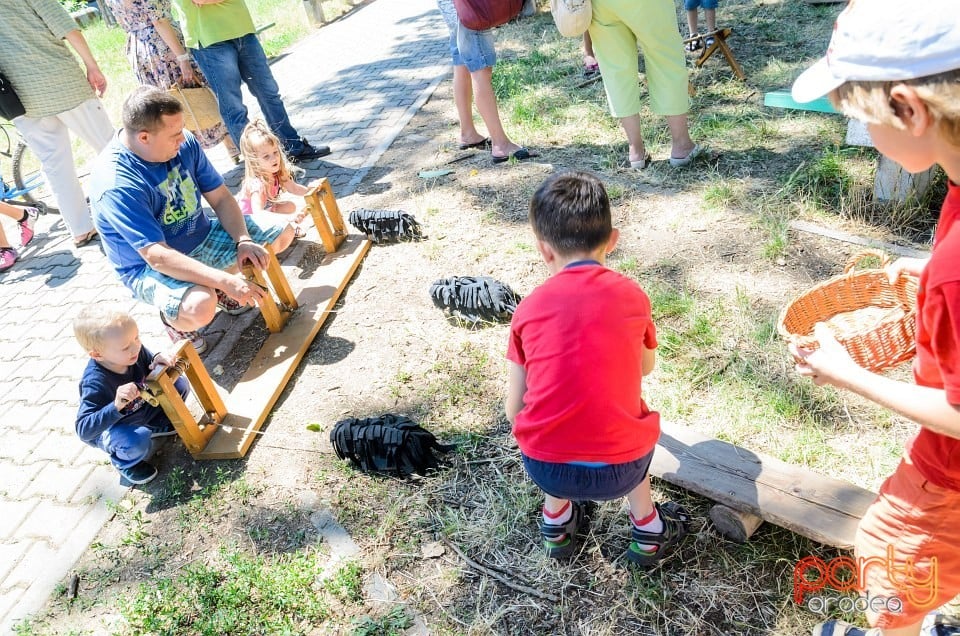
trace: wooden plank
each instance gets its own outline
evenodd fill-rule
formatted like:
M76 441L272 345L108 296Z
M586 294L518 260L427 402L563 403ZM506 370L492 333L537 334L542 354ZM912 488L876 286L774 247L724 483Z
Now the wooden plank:
M929 252L902 246L870 238L855 235L822 227L811 223L799 220L794 220L789 223L789 227L794 230L805 232L832 239L881 250L900 256L915 258L926 258L930 256Z
M863 514L876 497L874 493L846 482L814 473L806 469L705 436L685 426L662 422L662 432L650 469L652 475L740 511L757 515L767 521L819 542L846 549L852 548L856 528Z
M370 241L360 235L349 235L338 252L326 256L312 278L306 280L297 295L298 309L290 319L282 332L270 335L234 389L224 399L229 414L222 424L233 429L219 428L203 451L196 456L200 459L226 459L243 457L312 342L332 310L337 300L369 249Z
M804 103L796 102L789 91L772 91L764 94L764 105L769 107L811 111L835 114L839 114L825 96L813 101Z

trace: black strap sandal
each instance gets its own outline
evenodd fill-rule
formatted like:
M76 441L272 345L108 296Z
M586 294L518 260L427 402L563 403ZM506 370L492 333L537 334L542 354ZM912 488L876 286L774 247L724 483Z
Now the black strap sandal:
M688 37L688 41L685 46L685 50L690 53L700 50L703 46L703 40L699 33L691 33Z
M634 527L632 531L632 540L627 551L627 558L632 562L641 566L649 566L655 564L665 557L678 542L687 534L690 517L686 509L674 502L667 502L663 504L656 503L655 507L664 525L663 530L659 533L653 533L639 530ZM656 552L648 553L641 550L639 545L652 545L657 547Z
M568 558L574 554L577 548L577 534L585 516L584 505L578 502L571 502L572 512L570 520L564 524L560 525L549 524L542 522L540 526L540 530L546 552L548 557L556 559Z

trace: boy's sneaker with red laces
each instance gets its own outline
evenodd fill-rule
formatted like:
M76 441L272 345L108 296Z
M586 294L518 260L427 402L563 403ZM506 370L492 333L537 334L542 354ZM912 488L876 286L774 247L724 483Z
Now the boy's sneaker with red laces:
M21 244L21 247L25 247L31 242L35 235L34 229L39 213L38 209L31 207L22 208L26 215L19 223Z
M174 343L178 342L185 339L190 341L197 353L201 353L206 350L207 345L205 339L200 335L198 331L181 331L169 325L161 312L161 320L168 335Z
M19 257L17 251L11 247L2 247L0 250L0 272L8 270L15 264Z
M239 315L251 309L251 305L242 305L237 301L231 298L222 291L220 290L216 290L217 302L219 308L230 315Z

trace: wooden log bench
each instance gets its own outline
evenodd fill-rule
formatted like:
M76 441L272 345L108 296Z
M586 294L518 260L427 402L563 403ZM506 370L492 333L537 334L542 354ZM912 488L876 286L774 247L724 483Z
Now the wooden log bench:
M661 423L661 436L650 467L651 475L715 501L710 517L721 534L735 541L744 542L764 520L821 543L844 549L852 548L857 525L876 495L872 492L841 480L821 475L807 469L703 435L686 426L672 423Z
M935 167L916 174L909 173L892 159L880 154L878 159L874 185L874 200L885 202L891 201L903 202L912 197L920 197L929 186L935 173ZM833 114L839 114L825 97L806 103L799 103L793 100L791 94L786 91L775 91L764 94L764 105L770 107L819 112ZM868 147L875 147L865 125L857 120L849 120L845 141L846 145Z

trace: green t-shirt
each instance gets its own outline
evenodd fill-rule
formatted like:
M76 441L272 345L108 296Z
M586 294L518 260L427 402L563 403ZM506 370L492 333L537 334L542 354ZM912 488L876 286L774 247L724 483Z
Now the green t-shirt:
M198 6L190 0L173 0L172 4L174 16L180 24L186 46L190 48L206 47L221 42L254 33L255 29L252 18L243 0L223 0L217 3Z

